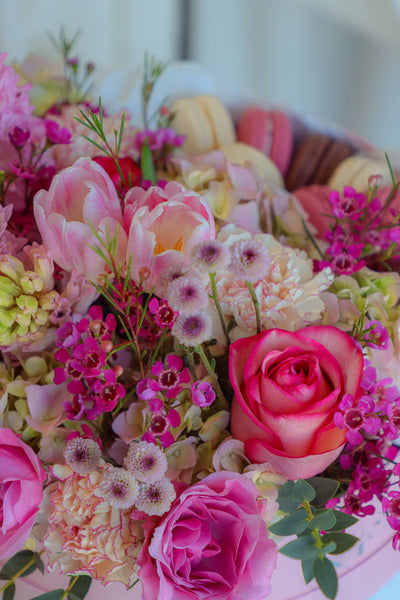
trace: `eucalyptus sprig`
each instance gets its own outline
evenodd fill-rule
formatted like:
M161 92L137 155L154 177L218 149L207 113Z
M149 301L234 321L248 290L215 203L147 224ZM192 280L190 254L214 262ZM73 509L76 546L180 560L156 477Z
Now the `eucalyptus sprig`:
M358 538L343 531L358 521L355 517L337 510L325 508L326 502L332 498L337 492L339 485L337 481L320 477L314 477L307 480L289 481L280 489L278 497L279 509L287 515L269 527L269 531L275 535L282 536L289 536L296 535L297 539L289 542L279 549L281 553L288 557L301 560L304 579L306 584L315 578L318 585L325 596L331 600L335 599L338 588L338 578L333 562L326 556L340 554L348 550L357 542Z

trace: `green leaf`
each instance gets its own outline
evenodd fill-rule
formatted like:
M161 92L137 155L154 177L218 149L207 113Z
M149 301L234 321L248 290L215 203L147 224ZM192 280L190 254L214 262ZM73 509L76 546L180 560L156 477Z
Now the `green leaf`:
M315 558L311 558L313 559L306 560L302 560L301 562L304 579L306 584L307 584L314 579L314 566Z
M87 594L91 585L92 581L91 577L87 575L80 575L75 581L68 593L68 600L83 600ZM71 581L74 579L72 577Z
M43 561L41 559L39 554L35 552L34 555L36 568L44 575L45 570Z
M30 550L22 550L14 555L13 557L6 562L2 569L1 573L8 578L12 578L27 565L33 559L34 553ZM22 575L24 576L28 575L36 570L36 566L37 565L33 564L25 570Z
M50 591L35 597L30 600L63 600L64 594L64 590L62 589L56 589L51 591Z
M279 507L281 511L287 513L291 513L297 509L299 505L299 502L293 499L291 493L293 489L294 485L294 481L287 481L280 489L278 495L278 499Z
M336 518L333 510L327 509L323 509L319 514L315 515L311 521L308 524L309 529L315 529L327 531L334 527L336 522Z
M314 574L317 582L321 590L328 599L333 600L336 596L338 588L338 580L335 568L333 564L330 560L325 557L321 558L317 558L314 563Z
M302 560L307 560L315 558L319 555L320 551L315 544L315 540L314 535L310 534L306 536L302 536L297 539L290 542L278 550L283 554L291 558Z
M331 531L342 531L353 525L358 522L358 519L348 514L338 510L333 510L334 514L335 514L336 522L335 526L331 528Z
M3 600L13 600L15 594L16 588L14 581L13 583L12 581L4 591L3 594Z
M157 180L156 172L154 167L152 154L149 145L147 137L143 143L141 157L141 163L142 179L146 180L150 180L154 184L156 184Z
M320 550L320 553L325 555L329 553L330 554L334 554L336 549L336 544L334 541L330 541L330 542L325 544Z
M310 502L316 497L316 493L313 487L308 483L304 480L301 479L295 482L292 490L291 495L293 499L299 502L309 501Z
M329 542L334 542L337 548L333 551L328 552L335 555L343 553L350 549L359 539L357 537L347 533L341 532L330 532L322 536L322 540L324 543Z
M325 505L327 501L334 497L339 487L339 483L335 480L327 478L321 477L313 477L306 480L314 489L316 493L316 496L312 502L313 505L318 507Z
M308 525L308 515L305 509L302 508L283 518L275 523L269 527L269 531L275 535L284 536L294 535L305 531Z

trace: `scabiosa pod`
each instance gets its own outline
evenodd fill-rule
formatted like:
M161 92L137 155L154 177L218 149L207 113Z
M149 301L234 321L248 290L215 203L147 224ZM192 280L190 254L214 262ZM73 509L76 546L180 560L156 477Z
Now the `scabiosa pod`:
M64 448L64 454L65 460L72 470L82 476L87 475L98 467L101 456L101 450L98 444L95 440L85 437L75 437L68 440Z
M137 498L139 491L139 485L132 473L122 468L117 468L109 466L104 472L99 485L99 492L104 499L112 506L119 509L124 509L131 508L134 504Z
M202 311L196 314L179 316L174 325L172 331L173 334L181 344L191 347L196 347L211 338L212 330L212 325L211 318L206 311Z
M200 278L194 275L185 275L176 279L169 284L166 290L166 297L170 306L181 315L189 315L200 311L206 308L208 304L208 295L204 286Z
M173 485L166 477L151 483L141 483L139 486L139 493L135 505L137 509L142 511L150 516L161 516L167 512L176 497L176 493Z
M270 259L268 249L260 242L256 240L240 239L232 244L230 248L231 256L230 270L240 279L244 281L253 283L263 278L268 274L270 267Z
M128 452L124 460L124 467L139 481L143 483L151 483L159 480L163 478L167 469L167 460L164 452L153 443L149 443L145 441L139 442L132 442L129 446Z
M227 268L230 262L230 255L228 247L222 242L218 240L206 240L194 246L191 255L192 264L196 269L210 273L215 272Z

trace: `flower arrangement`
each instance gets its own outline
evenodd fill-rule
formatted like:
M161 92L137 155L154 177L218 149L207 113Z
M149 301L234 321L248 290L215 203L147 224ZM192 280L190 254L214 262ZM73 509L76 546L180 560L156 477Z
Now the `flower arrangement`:
M325 596L334 599L339 586L333 558L358 542L348 529L380 504L394 532L393 548L400 548L400 496L397 440L400 426L399 331L400 199L396 169L367 143L348 132L321 133L283 110L249 106L234 122L226 108L212 95L178 99L149 115L149 101L166 65L146 59L142 93L142 124L135 124L136 115L107 113L100 102L90 104L86 89L95 68L72 57L73 42L62 35L58 46L64 61L64 75L43 81L30 69L31 84L21 84L25 66L9 66L0 54L0 529L1 588L4 600L13 600L18 578L43 568L72 576L69 587L37 596L43 600L84 599L92 579L132 587L140 580L144 600L250 600L264 600L271 592L270 579L281 554L301 561L305 582L315 579Z

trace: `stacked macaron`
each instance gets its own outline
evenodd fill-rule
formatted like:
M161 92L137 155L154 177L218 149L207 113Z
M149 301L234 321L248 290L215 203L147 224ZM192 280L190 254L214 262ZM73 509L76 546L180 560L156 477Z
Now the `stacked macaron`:
M326 184L337 167L341 162L355 154L359 149L356 143L311 130L306 126L300 127L300 135L298 129L293 127L294 119L283 111L274 109L269 110L257 107L250 107L244 111L237 125L238 139L255 147L269 156L278 167L285 178L285 188L290 191L313 184Z

